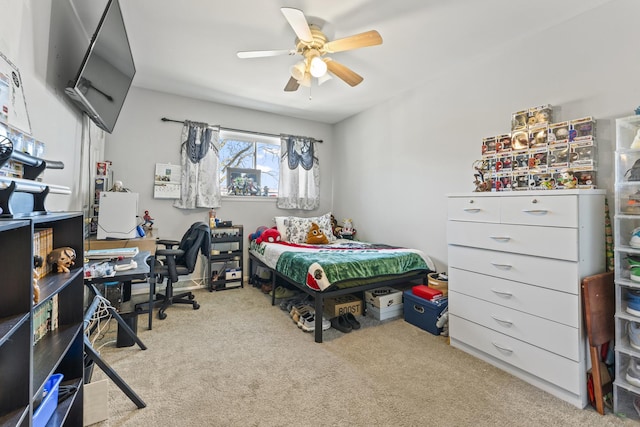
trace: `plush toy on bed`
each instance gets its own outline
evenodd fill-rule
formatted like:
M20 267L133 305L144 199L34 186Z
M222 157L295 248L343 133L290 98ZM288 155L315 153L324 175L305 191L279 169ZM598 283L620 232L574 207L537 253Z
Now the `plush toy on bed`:
M257 245L258 244L262 244L260 243L265 242L272 243L281 241L281 237L280 233L277 229L276 227L272 228L271 228L264 230L256 240Z
M266 229L267 231L267 227L265 226L259 226L253 234L252 232L249 236L249 241L257 240Z
M311 244L328 244L329 242L328 238L320 228L317 223L312 223L309 231L307 234L307 238L306 243Z

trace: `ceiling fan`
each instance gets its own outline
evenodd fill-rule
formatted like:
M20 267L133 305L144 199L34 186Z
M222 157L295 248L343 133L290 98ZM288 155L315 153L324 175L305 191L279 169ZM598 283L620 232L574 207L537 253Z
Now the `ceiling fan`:
M286 91L296 91L300 85L310 87L312 77L317 77L320 85L331 77L329 73L338 77L351 86L355 86L363 82L363 77L344 65L327 56L329 54L382 44L382 38L378 32L373 30L335 40L329 41L319 27L313 24L309 24L303 12L299 9L283 7L281 11L297 36L295 40L295 49L252 51L241 51L236 54L240 58L254 58L284 55L301 55L304 59L291 68L291 76L284 89Z

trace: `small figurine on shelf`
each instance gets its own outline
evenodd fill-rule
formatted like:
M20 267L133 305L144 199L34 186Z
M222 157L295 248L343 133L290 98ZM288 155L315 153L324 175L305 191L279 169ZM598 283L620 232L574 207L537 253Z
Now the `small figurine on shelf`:
M43 266L43 257L36 255L34 255L33 272L33 278L32 282L33 290L33 304L36 305L40 300L40 290L38 282L38 273L36 269Z
M148 210L146 210L145 209L143 218L144 220L143 227L150 229L152 229L153 228L154 220L150 215Z
M76 253L74 249L70 247L63 247L55 249L47 255L46 260L47 263L53 266L55 271L59 273L69 273L71 268L75 263L76 257Z

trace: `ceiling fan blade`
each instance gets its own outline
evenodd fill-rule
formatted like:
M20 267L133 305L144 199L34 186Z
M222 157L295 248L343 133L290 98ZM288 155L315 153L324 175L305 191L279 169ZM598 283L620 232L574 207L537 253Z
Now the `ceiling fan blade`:
M327 57L325 60L328 70L351 86L353 87L359 84L363 81L363 77L359 75L347 67Z
M335 40L324 44L323 51L331 53L355 49L365 47L379 45L383 42L382 38L376 30L372 30L366 32Z
M299 83L295 78L291 77L286 85L284 89L284 91L288 92L292 92L297 90L299 87Z
M293 8L283 7L282 6L281 10L283 14L296 34L298 39L306 43L309 43L313 41L313 37L310 30L308 23L304 14L301 10Z
M252 51L241 51L237 52L238 58L251 58L268 57L284 55L295 55L297 51L293 50L288 50L274 50Z

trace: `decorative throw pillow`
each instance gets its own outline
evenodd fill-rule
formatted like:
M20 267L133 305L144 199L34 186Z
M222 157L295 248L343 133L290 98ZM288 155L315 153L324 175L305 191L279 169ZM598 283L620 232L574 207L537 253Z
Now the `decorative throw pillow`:
M297 217L288 217L285 223L286 225L286 238L289 242L296 243L305 243L307 239L307 234L311 226L311 224L315 222L329 240L329 242L335 241L335 237L332 235L331 216L331 212L318 217L307 218Z
M306 243L311 244L328 244L329 242L328 238L319 227L317 223L312 223L312 224L307 234L307 238Z
M276 226L277 230L281 233L281 238L284 242L289 240L287 234L287 227L286 223L288 218L287 216L275 216L274 219Z

